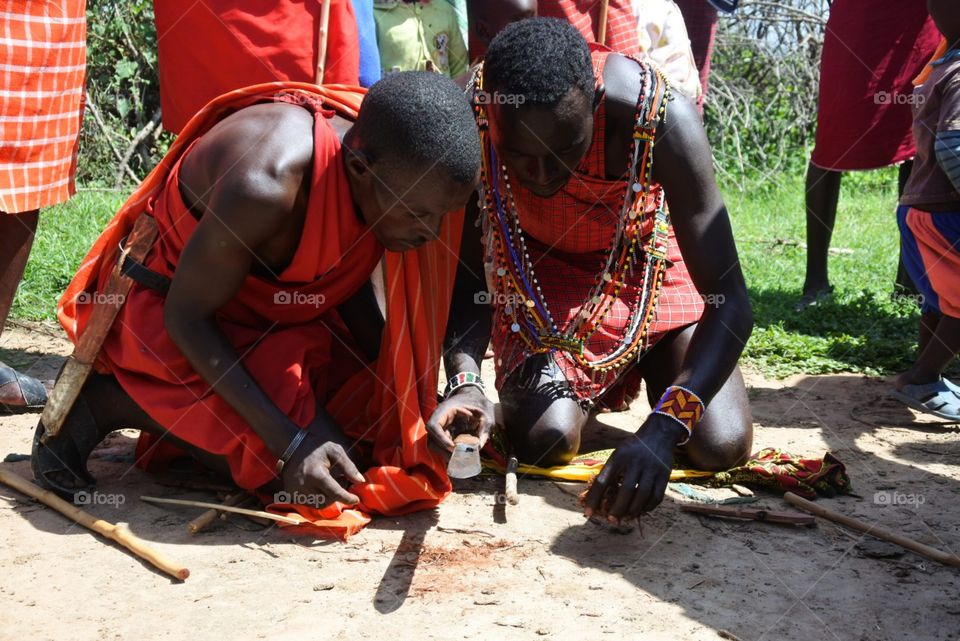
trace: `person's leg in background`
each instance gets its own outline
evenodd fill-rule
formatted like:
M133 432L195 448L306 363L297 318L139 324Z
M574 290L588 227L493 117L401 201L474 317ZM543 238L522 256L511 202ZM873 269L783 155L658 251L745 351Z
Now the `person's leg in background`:
M23 275L33 242L39 218L39 210L33 210L17 214L0 213L0 336L1 336L18 287ZM37 407L45 404L46 394L43 385L37 380L22 374L0 361L0 405L11 407Z
M806 274L802 297L797 305L798 312L826 297L832 292L828 277L828 252L836 218L842 176L842 172L824 169L810 163L807 174L805 190L807 253Z
M905 268L902 247L898 259L898 267L894 287L894 295L916 296L919 292ZM913 166L913 160L904 161L899 167L898 180L898 202L903 193L910 176ZM922 321L921 326L925 327ZM923 330L920 335L923 336Z

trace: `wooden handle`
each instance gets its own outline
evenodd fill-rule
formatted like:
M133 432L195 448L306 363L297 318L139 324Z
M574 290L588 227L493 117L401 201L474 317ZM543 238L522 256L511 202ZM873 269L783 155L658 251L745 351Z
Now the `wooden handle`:
M40 487L11 471L0 468L0 481L22 493L43 503L90 530L114 541L166 573L181 581L186 580L190 574L190 570L173 562L157 551L150 547L148 543L133 534L125 524L116 525L97 518L58 497L53 493Z
M608 14L609 0L603 0L600 5L599 24L598 29L597 42L602 45L606 45L606 38L608 19Z
M319 85L323 83L329 32L329 25L331 0L322 0L321 5L320 23L318 33L318 50L317 65L315 79L315 84Z
M789 492L784 495L784 499L789 503L812 514L842 525L852 529L895 544L939 562L960 568L960 557L950 554L887 530L877 525L868 524L858 519L844 515L812 502Z
M505 489L504 493L507 501L510 505L517 505L519 501L517 486L517 476L518 460L515 456L511 456L508 461L506 469L505 480Z

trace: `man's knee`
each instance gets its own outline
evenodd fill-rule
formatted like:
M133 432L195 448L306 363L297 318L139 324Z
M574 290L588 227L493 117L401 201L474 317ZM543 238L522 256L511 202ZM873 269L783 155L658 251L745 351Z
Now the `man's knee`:
M739 420L725 425L704 429L697 435L695 427L695 435L684 448L684 452L695 469L710 471L722 471L741 465L748 460L753 444L752 423L748 420Z
M520 461L530 464L546 467L568 463L578 452L585 415L577 401L571 398L545 398L536 394L502 393L501 396L504 422L508 437Z

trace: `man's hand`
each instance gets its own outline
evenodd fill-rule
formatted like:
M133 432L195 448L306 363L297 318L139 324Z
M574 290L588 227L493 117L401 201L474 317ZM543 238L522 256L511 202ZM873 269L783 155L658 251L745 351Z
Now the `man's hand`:
M357 496L345 490L343 485L365 482L364 478L348 455L343 446L315 434L309 434L284 467L282 477L284 490L294 496L298 495L315 497L315 500L305 501L314 506L325 506L337 501L350 505L358 504L359 500Z
M658 506L663 500L673 463L673 447L687 435L683 427L670 418L659 414L651 414L634 437L617 448L595 479L585 499L585 516L600 515L617 524L634 519Z
M428 433L435 443L445 450L451 452L456 448L452 437L465 432L479 436L481 449L486 443L495 421L493 404L480 389L472 386L465 386L456 390L445 400L439 404L427 424Z

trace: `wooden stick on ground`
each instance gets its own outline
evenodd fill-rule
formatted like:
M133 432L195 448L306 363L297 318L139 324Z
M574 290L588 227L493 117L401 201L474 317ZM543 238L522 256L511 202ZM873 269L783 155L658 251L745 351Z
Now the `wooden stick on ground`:
M180 505L205 508L263 518L292 525L297 525L301 524L301 520L270 513L265 511L253 510L208 502L177 499L172 499L147 496L140 496L141 500L152 503L163 504Z
M517 505L519 501L517 485L517 476L518 460L516 456L510 455L507 465L505 476L505 489L504 493L507 501L510 505Z
M315 84L319 85L323 83L329 34L329 25L331 0L322 0L321 9L319 30L318 31L318 51Z
M682 511L726 518L742 519L769 522L773 523L810 526L815 525L815 518L811 515L794 512L761 510L761 509L714 505L684 504L680 506Z
M608 14L609 0L602 0L600 7L599 22L597 40L598 44L605 45L606 43L606 37L608 21Z
M218 508L212 508L188 523L187 530L192 534L196 534L204 529L214 522L224 512ZM223 505L228 506L236 506L242 502L249 496L247 491L240 491L226 496Z
M870 525L858 519L841 514L820 505L815 504L788 491L784 496L785 501L797 507L820 517L845 526L849 528L898 545L916 553L945 564L960 567L960 557L950 554L895 533L876 525Z
M22 493L45 504L90 530L116 542L164 572L181 581L186 580L191 572L187 569L173 562L157 551L151 548L148 543L133 534L125 524L115 524L96 518L64 500L11 471L0 468L0 481Z

